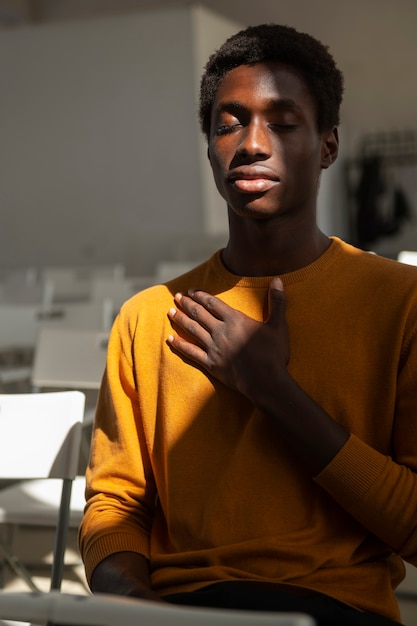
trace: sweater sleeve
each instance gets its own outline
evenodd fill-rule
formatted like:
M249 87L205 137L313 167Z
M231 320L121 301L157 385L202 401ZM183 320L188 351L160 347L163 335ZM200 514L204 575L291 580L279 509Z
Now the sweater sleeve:
M332 497L337 502L366 528L389 546L405 560L417 566L417 356L417 347L416 336L413 331L411 340L404 346L402 362L398 372L396 404L392 430L391 449L389 455L382 453L352 434L341 450L316 478L316 482L328 492ZM378 427L378 416L371 416L376 429Z
M391 547L393 551L412 564L417 565L417 475L409 468L393 461L391 457L381 454L352 434L344 447L325 469L316 477L316 481L346 510L366 528Z
M107 364L97 404L89 467L86 476L86 507L79 533L79 545L85 566L88 583L97 564L110 554L123 551L135 551L149 558L149 534L155 499L155 488L145 438L143 432L135 385L131 345L134 332L134 320L121 321L120 314L111 332L108 349Z

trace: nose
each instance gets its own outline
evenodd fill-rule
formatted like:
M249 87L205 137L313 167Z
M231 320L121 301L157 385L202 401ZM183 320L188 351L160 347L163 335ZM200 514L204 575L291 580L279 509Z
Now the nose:
M271 149L270 136L268 132L268 128L258 119L253 119L248 124L241 136L242 137L238 151L242 154L249 155L253 155L259 158L268 158L271 154Z

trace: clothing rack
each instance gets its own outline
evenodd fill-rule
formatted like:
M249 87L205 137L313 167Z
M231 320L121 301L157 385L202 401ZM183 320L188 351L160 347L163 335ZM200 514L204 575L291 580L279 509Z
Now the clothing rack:
M396 206L392 209L396 214L389 224L383 224L378 205L387 186L387 172L407 167L417 167L417 131L410 130L371 133L363 135L356 155L346 161L346 184L350 223L350 241L360 247L368 248L382 236L392 236L396 234L404 221L411 219L410 207L407 207L407 199L400 188L396 188Z
M382 133L373 133L364 135L361 142L358 158L354 161L362 161L367 158L377 156L381 158L385 161L393 162L396 164L409 164L417 163L417 131L409 130L403 131L394 131Z

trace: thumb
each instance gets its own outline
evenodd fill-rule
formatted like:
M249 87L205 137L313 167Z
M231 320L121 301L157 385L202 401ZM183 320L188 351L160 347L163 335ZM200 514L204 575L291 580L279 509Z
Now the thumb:
M266 322L267 323L274 326L279 326L282 322L285 316L286 302L282 280L278 277L274 277L269 284L268 293L268 310Z

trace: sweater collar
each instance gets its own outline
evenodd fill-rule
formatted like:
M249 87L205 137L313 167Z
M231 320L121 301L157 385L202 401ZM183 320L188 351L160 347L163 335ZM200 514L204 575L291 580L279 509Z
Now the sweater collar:
M338 237L330 237L330 244L326 251L317 259L310 264L296 271L280 275L283 282L284 287L310 278L322 271L332 262L342 249L344 244ZM273 276L265 276L253 277L239 276L232 273L224 266L221 256L223 249L219 249L212 257L212 268L215 273L217 278L230 287L255 288L266 288L269 284Z

